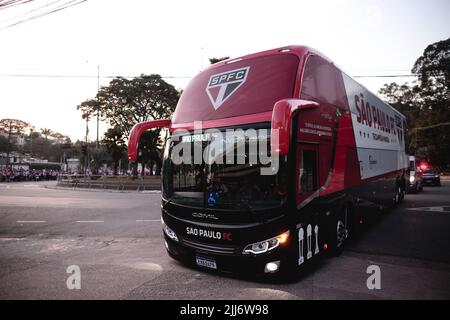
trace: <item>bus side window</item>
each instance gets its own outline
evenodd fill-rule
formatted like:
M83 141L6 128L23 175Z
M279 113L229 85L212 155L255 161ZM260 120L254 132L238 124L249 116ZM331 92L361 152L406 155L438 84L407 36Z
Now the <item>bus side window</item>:
M308 193L316 191L318 189L317 176L317 152L314 150L302 149L301 152L299 162L299 173L298 182L299 184L298 189L300 193Z

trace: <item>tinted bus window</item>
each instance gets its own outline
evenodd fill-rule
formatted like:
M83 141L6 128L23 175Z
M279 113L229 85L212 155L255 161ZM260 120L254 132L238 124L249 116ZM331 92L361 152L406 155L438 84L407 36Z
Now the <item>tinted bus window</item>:
M279 100L293 97L299 61L297 56L290 54L273 55L243 60L209 69L197 75L183 91L172 119L172 123L183 123L201 120L221 119L231 117L272 111L274 104ZM245 81L238 82L231 85L215 86L211 87L211 80L214 76L234 70L243 70L247 70L247 75ZM211 98L217 101L220 90L224 90L224 95L229 91L233 93L221 104L214 107ZM240 86L237 90L233 91L234 86Z
M300 158L299 169L299 189L301 193L313 192L317 190L317 154L315 150L302 150Z
M345 106L346 104L345 89L340 71L332 64L320 57L312 55L308 59L304 69L301 92L301 96L303 99L314 100L319 102L323 102L339 106Z

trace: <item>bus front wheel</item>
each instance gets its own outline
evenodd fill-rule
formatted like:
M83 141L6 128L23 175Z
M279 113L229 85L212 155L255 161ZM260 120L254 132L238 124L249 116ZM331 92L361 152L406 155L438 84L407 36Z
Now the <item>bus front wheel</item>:
M351 219L349 209L346 207L344 207L339 214L338 213L333 221L331 232L331 252L334 256L338 256L342 253L346 243L350 235L349 228L350 223Z

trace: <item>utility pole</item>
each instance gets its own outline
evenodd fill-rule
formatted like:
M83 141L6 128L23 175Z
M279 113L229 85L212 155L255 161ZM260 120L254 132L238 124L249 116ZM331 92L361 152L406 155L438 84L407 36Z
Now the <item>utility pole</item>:
M89 115L86 115L86 133L85 142L86 152L84 162L84 175L88 174L87 173L88 158L87 154L88 138L89 129L88 125L89 119Z
M89 127L88 126L89 119L89 116L90 115L86 114L86 127L85 140L86 146L88 142Z
M9 125L8 136L7 153L7 154L6 164L7 168L10 163L10 158L11 144L12 126L12 121L10 121Z
M99 147L99 107L97 104L97 127L96 144L96 149L100 148ZM99 89L100 75L100 67L98 64L97 72L98 70L97 79L97 94L99 93Z

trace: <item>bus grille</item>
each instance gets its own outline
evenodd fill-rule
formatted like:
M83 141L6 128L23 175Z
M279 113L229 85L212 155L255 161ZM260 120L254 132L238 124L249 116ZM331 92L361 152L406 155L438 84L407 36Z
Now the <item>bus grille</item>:
M183 243L185 246L193 248L198 250L212 253L225 254L235 254L236 250L236 248L235 247L223 246L214 245L201 243L196 242L184 239L183 238Z

